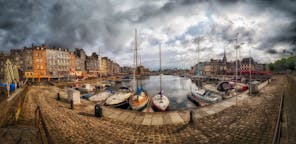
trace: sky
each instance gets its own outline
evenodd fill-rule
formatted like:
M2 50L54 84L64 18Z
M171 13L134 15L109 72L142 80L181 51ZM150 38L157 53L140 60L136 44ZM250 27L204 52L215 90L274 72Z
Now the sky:
M138 50L139 63L149 68L156 69L159 67L159 47L161 44L162 62L163 68L189 68L198 61L208 61L211 59L222 59L225 49L227 60L235 60L235 39L237 36L237 43L240 47L238 54L239 58L252 56L257 61L263 63L268 63L296 52L296 0L188 0L76 0L0 0L0 47L1 51L9 52L10 48L19 49L27 46L45 44L51 47L60 47L72 49L77 48L84 48L89 56L92 52L98 52L100 47L102 50L102 55L110 57L113 60L123 66L129 66L133 65L135 30L137 28ZM198 40L199 42L199 60L197 54Z

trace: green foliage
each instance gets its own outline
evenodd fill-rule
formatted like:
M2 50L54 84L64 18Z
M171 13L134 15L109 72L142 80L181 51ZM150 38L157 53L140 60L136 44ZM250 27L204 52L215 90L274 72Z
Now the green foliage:
M296 55L286 58L283 58L274 62L274 63L269 64L269 66L270 70L275 71L280 71L291 70L295 70L296 66Z

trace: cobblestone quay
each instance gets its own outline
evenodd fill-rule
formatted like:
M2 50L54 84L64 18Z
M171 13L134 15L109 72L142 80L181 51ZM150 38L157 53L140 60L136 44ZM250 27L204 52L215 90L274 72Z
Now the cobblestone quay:
M28 123L34 119L33 113L37 105L40 105L51 136L55 143L215 143L213 144L222 143L271 143L276 116L280 97L282 93L281 90L286 81L285 77L275 77L276 80L272 82L262 90L259 94L255 96L238 99L238 105L234 105L228 106L216 113L211 113L211 107L208 107L208 113L203 114L195 109L193 123L189 125L183 118L189 113L178 112L178 115L183 119L183 123L167 123L166 125L143 125L144 121L137 117L131 118L133 116L121 114L121 116L134 122L125 122L111 118L107 116L100 118L94 117L94 105L87 101L82 100L80 105L75 106L75 110L71 110L69 104L65 99L65 92L54 86L39 86L34 87L29 91L27 99L24 105L24 110L22 114L22 121L28 121ZM56 93L61 92L61 101L56 101ZM114 112L109 115L116 115ZM139 122L140 124L135 124Z

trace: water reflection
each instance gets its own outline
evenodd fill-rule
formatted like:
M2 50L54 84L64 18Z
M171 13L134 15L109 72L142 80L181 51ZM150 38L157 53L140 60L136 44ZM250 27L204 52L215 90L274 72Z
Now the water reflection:
M191 101L187 99L187 95L192 93L191 92L192 83L191 79L187 78L169 75L163 75L162 78L162 89L164 90L164 94L170 99L170 103L169 110L183 109L196 107L196 105L191 102ZM152 96L159 92L160 88L160 83L159 76L148 76L150 77L145 77L140 80L138 80L138 85L142 85L143 87L147 92L149 96ZM126 86L130 86L132 85L132 81L128 81L130 82L123 82L122 84Z

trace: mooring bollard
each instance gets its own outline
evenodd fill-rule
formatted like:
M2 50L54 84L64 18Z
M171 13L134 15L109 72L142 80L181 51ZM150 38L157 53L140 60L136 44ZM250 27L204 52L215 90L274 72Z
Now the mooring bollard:
M57 93L57 100L60 101L60 93Z
M193 123L193 111L191 109L190 114L190 116L189 123Z
M98 117L102 117L102 109L99 104L96 104L95 107L95 116Z
M74 103L72 99L70 102L71 109L74 109Z

